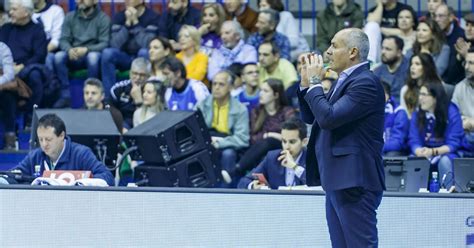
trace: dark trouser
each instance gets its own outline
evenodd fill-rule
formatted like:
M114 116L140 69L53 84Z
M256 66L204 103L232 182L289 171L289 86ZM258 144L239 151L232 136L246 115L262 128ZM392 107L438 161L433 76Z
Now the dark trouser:
M249 149L243 155L238 164L239 168L236 168L235 174L238 176L244 176L245 172L254 168L261 162L267 153L269 151L277 149L281 149L281 141L277 139L271 138L266 138L256 142L255 144L251 145Z
M32 95L27 104L24 108L23 106L22 109L24 109L28 112L31 112L32 110L33 105L35 104L39 106L41 102L43 95L43 81L42 83L43 78L42 71L38 68L25 68L19 72L18 76L30 87L32 91Z
M4 125L5 125L5 132L15 132L15 125L17 106L17 98L16 93L14 93L10 91L0 91L0 111L2 112Z
M378 247L378 239L376 211L381 202L383 193L382 191L369 191L359 187L333 191L326 191L326 217L328 225L332 247Z

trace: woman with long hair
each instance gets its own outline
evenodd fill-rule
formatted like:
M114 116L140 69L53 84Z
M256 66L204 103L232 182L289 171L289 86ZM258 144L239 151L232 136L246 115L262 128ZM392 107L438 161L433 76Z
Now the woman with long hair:
M178 35L179 39L179 43L182 49L176 56L185 66L186 70L186 74L188 79L194 79L202 82L205 78L207 71L208 61L208 57L205 53L201 52L200 53L201 36L198 30L193 26L187 25L183 25L180 30Z
M420 89L419 94L419 109L413 113L411 120L409 132L409 145L413 154L418 157L427 157L431 162L431 170L439 171L440 181L448 190L453 184L453 175L452 160L457 156L456 152L460 145L462 137L464 133L462 123L461 116L456 105L450 102L441 84L423 84Z
M435 21L431 19L427 19L420 22L418 25L416 33L416 39L411 50L408 51L406 55L408 57L422 53L427 53L431 55L435 63L438 75L442 75L448 67L449 63L450 49L446 42L445 34L443 32Z
M162 82L153 80L148 80L143 86L142 90L143 94L143 101L142 106L135 110L133 117L133 126L135 127L146 121L150 119L165 109L164 98L165 87L164 87Z
M201 24L198 30L202 37L201 42L201 50L209 56L211 55L213 50L217 49L221 46L222 42L220 35L220 30L222 25L226 18L225 11L222 5L215 3L208 3L203 6L202 11Z
M150 41L149 48L149 57L151 65L151 74L150 79L164 81L165 78L160 67L162 62L167 58L175 55L174 51L170 42L166 38L162 37L155 37Z
M281 148L281 123L295 116L295 109L289 106L285 94L283 83L280 79L269 78L260 86L259 101L259 106L252 111L250 119L251 145L249 149L245 152L236 166L234 171L229 172L223 171L223 176L226 182L231 182L235 176L240 177L248 170L253 169L261 161L268 151Z
M417 106L418 102L418 93L421 86L422 85L427 83L442 84L442 81L438 74L437 74L435 65L432 57L428 54L424 53L420 53L411 57L410 62L409 72L406 83L401 89L400 96L400 105L407 110L409 118Z
M389 36L394 35L399 37L403 40L404 44L403 49L403 54L405 54L411 49L413 45L416 40L416 31L418 23L417 17L415 12L411 9L404 9L399 12L397 19L397 23L398 27L396 28L389 28L381 27L381 31L384 36Z

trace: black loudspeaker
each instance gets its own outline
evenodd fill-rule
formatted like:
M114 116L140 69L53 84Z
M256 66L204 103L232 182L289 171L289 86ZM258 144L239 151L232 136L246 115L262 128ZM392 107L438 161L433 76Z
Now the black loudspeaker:
M199 188L208 187L215 187L218 182L220 182L220 178L217 176L220 171L217 165L212 149L207 150L203 150L180 161L169 166L164 167L160 166L155 166L141 165L135 168L135 182L140 186L171 187L195 187Z
M156 116L132 129L125 133L123 137L128 147L137 146L138 149L130 154L132 159L143 161L148 164L153 164L161 166L171 164L204 149L209 149L211 142L210 136L202 115L200 111L193 112L187 111L163 111Z
M111 114L109 110L97 110L75 109L34 109L32 124L32 130L30 142L30 147L35 148L39 146L38 138L36 131L39 119L46 114L55 114L62 119L66 127L66 133L74 142L85 145L92 149L92 150L99 160L108 165L114 165L117 157L118 147L120 140L120 134L114 122Z

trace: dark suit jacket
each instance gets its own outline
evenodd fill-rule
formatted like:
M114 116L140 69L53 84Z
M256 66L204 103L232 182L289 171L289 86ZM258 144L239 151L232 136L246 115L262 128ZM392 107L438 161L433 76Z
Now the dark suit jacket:
M279 186L287 186L285 181L286 177L286 168L281 165L280 161L277 160L282 150L280 149L275 150L269 151L264 159L260 164L244 177L239 181L238 188L247 189L249 184L254 180L252 176L253 173L262 173L265 177L270 185L268 186L273 189L278 189ZM295 174L295 185L306 185L306 170L301 176L299 179ZM299 161L297 161L299 166L305 167L306 157L306 150L302 150L303 153Z
M308 90L299 91L300 105L300 110L304 121L313 125L308 147L307 174L307 185L317 185L319 178L324 190L338 190L353 187L362 187L368 190L380 191L385 189L383 164L382 159L384 116L384 110L385 102L383 89L378 79L369 69L369 65L363 65L354 70L328 100L321 87ZM328 94L328 99L334 91L335 83Z

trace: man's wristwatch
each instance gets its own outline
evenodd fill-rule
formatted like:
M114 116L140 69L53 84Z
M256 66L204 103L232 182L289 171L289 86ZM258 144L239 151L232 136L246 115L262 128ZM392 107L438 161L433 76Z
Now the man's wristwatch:
M309 82L310 86L321 85L321 79L317 76L312 76L309 80Z

